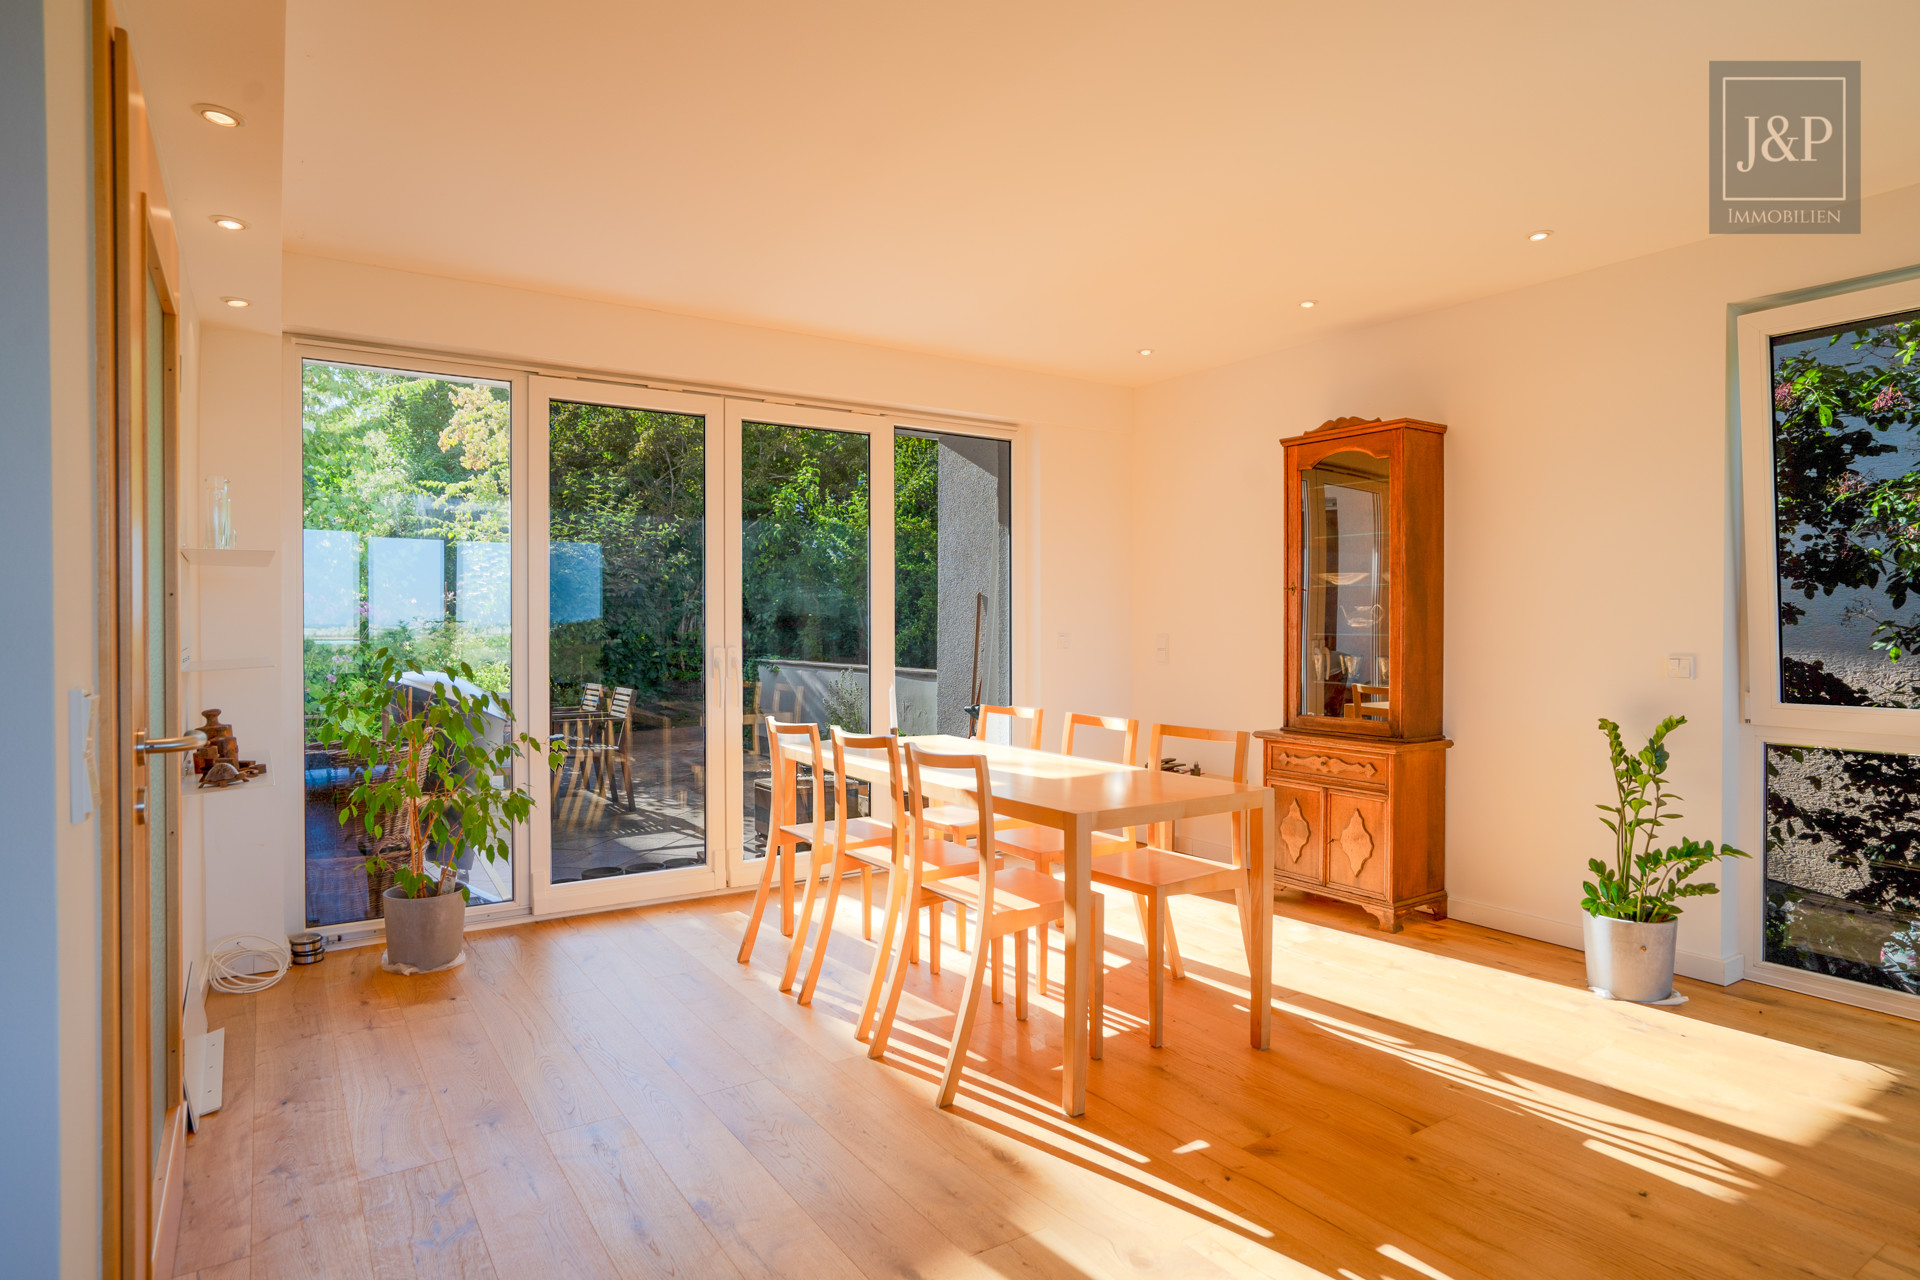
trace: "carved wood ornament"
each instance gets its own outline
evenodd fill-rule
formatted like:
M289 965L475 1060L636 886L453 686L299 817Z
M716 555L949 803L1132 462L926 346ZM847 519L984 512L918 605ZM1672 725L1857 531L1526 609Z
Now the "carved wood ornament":
M1355 808L1337 840L1339 845L1348 860L1356 879L1374 850L1374 842L1363 821L1359 810Z
M1299 767L1332 775L1347 775L1363 778L1377 777L1378 767L1372 762L1351 760L1335 756L1319 755L1304 755L1292 752L1283 752L1284 758Z
M1297 862L1301 859L1305 847L1312 835L1311 827L1305 819L1298 800L1294 799L1285 817L1279 825L1278 832L1280 839L1287 852L1290 861Z

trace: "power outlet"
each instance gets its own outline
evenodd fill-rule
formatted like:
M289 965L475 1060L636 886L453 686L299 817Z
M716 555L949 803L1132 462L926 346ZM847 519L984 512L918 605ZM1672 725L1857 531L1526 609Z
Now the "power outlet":
M1057 633L1057 648L1061 650L1066 650L1070 649L1070 632L1066 631L1061 631Z
M1691 680L1695 678L1696 670L1695 656L1690 654L1669 654L1665 661L1665 676L1669 679Z

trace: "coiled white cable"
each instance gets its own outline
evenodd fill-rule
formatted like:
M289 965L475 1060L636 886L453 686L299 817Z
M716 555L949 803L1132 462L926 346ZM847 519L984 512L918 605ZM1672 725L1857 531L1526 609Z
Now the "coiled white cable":
M209 984L218 991L230 993L255 993L271 987L285 975L291 964L290 948L285 940L249 933L241 933L222 938L211 947L208 956ZM271 966L271 971L255 971L256 964L263 961Z

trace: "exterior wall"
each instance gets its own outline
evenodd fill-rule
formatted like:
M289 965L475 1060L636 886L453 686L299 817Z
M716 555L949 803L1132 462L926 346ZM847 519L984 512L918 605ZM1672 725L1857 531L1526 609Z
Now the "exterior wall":
M1283 678L1279 440L1339 416L1417 417L1446 423L1445 729L1449 737L1448 884L1459 917L1578 947L1578 887L1586 859L1607 849L1592 806L1611 790L1596 718L1606 715L1642 737L1662 714L1683 712L1690 722L1674 739L1676 790L1687 798L1688 833L1715 840L1734 833L1738 661L1732 533L1737 499L1728 410L1728 305L1920 263L1920 187L1867 200L1861 236L1720 237L1548 284L1361 330L1142 390L1133 445L1133 709L1144 718L1263 727L1281 722ZM1729 898L1694 905L1681 921L1682 972L1722 982L1739 975L1738 914L1758 908ZM1697 655L1696 680L1663 678L1668 653ZM1170 635L1169 663L1155 661L1155 634Z
M938 446L938 661L937 732L965 736L970 725L964 708L971 703L977 596L985 593L989 609L980 633L978 658L984 703L1004 704L1012 698L1009 619L1012 585L1009 577L1012 509L1010 474L1002 474L1002 446L996 441L969 441L946 436Z

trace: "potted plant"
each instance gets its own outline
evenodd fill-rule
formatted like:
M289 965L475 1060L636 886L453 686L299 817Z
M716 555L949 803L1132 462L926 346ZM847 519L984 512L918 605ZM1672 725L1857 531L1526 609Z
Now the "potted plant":
M376 847L389 827L405 839L406 865L390 864L383 852L372 853L366 864L369 876L390 868L394 884L383 893L388 965L426 971L447 967L461 954L468 889L457 880L462 858L507 859L512 827L528 818L534 802L528 791L511 785L515 765L523 755L546 754L550 767L558 767L559 753L527 734L514 735L511 711L478 683L466 663L454 663L447 673L411 673L392 649L378 649L363 678L335 685L320 701L330 737L338 738L359 776L339 815L342 824L360 817Z
M1588 862L1595 879L1584 882L1583 925L1588 986L1620 1000L1656 1003L1672 996L1680 898L1718 894L1716 884L1688 882L1691 877L1721 857L1748 857L1739 849L1686 839L1665 848L1655 847L1660 827L1684 816L1665 809L1680 798L1667 790L1665 775L1669 760L1666 738L1687 720L1681 715L1662 720L1642 750L1628 752L1617 723L1601 717L1599 727L1607 738L1616 789L1616 805L1599 804L1603 823L1615 834L1612 866L1595 857Z

